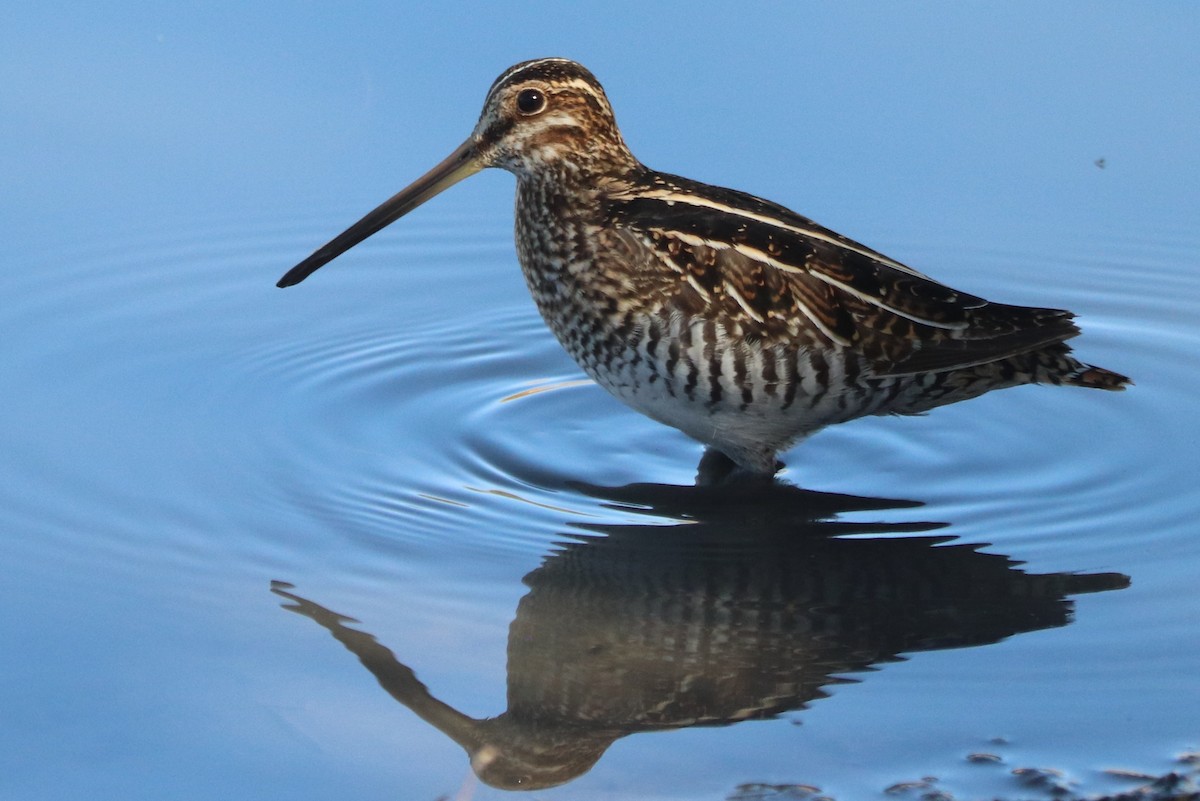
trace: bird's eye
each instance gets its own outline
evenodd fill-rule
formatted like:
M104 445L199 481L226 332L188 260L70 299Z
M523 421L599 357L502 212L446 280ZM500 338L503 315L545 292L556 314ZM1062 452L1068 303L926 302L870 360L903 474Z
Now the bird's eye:
M532 88L528 88L519 92L516 99L516 104L518 111L524 115L534 115L540 113L546 106L547 101L544 93L538 89Z

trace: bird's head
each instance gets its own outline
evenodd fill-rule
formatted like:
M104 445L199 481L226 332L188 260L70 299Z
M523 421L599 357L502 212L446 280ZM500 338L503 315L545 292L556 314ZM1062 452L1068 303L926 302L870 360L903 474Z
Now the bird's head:
M588 180L638 167L621 136L604 90L589 71L577 63L564 58L544 58L517 64L500 75L489 89L480 118L468 139L433 169L393 196L286 273L277 284L281 287L294 285L328 262L453 185L487 167L500 167L516 174L519 179Z

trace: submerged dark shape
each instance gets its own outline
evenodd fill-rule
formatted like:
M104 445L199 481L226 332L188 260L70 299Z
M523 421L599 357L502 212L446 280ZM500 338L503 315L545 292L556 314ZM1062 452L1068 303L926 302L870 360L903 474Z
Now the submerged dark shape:
M569 59L545 58L514 65L493 83L473 133L448 158L289 271L277 284L288 287L463 178L488 167L504 168L517 176L516 243L524 276L540 312L559 341L594 380L626 404L721 451L745 471L770 475L777 471L776 453L825 426L875 414L915 414L1001 388L1031 383L1066 384L1112 390L1124 388L1127 377L1075 360L1066 342L1080 331L1065 310L1005 305L947 287L891 258L765 199L648 169L630 154L604 91L591 72Z
M920 506L911 502L809 492L775 482L707 488L643 484L617 488L585 487L581 490L630 511L660 518L646 525L587 525L569 536L523 580L530 591L521 599L509 631L506 711L489 719L470 718L434 696L409 667L367 633L347 626L351 621L276 583L272 590L292 602L284 607L318 622L355 654L392 696L465 749L479 778L495 787L535 790L561 784L588 771L616 739L638 732L729 724L801 710L853 674L919 651L990 644L1022 632L1067 625L1072 611L1071 595L1124 588L1129 580L1121 574L1025 574L1010 557L980 552L981 545L955 544L953 536L895 536L941 528L939 522L863 523L836 520L842 513ZM664 516L680 524L660 525Z

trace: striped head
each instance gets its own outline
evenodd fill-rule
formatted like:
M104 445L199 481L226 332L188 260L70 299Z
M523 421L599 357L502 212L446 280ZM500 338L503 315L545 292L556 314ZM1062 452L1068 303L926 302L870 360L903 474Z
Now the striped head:
M461 180L487 167L501 167L525 180L543 178L560 181L571 176L585 181L641 167L624 143L603 88L585 67L564 58L546 58L520 63L502 73L489 89L481 115L470 137L436 167L393 196L286 273L276 285L283 287L294 285L331 260Z
M548 169L556 173L563 171L605 172L638 165L624 143L605 92L592 73L578 63L562 58L544 58L516 64L500 75L489 89L480 118L472 135L478 157L485 166L500 167L523 177L532 177Z

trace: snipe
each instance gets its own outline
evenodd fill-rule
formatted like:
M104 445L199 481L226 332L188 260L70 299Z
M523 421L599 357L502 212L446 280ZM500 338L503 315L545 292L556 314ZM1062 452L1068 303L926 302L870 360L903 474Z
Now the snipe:
M493 82L474 132L452 155L289 271L277 285L292 286L329 261L455 183L486 167L501 167L517 175L515 239L523 273L540 312L563 346L598 384L635 409L688 434L752 472L773 474L778 451L826 425L872 414L914 414L1004 387L1038 382L1118 390L1129 381L1125 376L1077 361L1064 341L1080 333L1068 311L997 304L947 287L884 255L764 199L650 170L634 158L623 141L604 90L588 70L568 59L547 58L517 64Z

